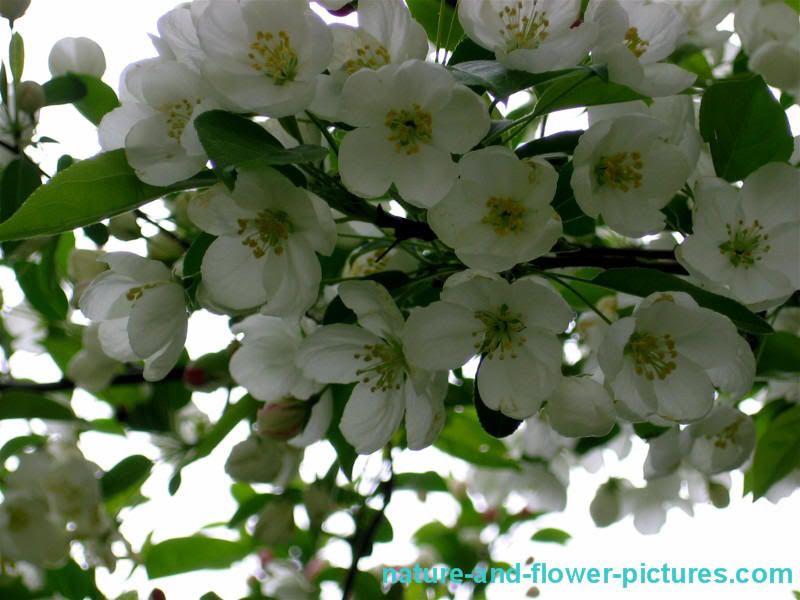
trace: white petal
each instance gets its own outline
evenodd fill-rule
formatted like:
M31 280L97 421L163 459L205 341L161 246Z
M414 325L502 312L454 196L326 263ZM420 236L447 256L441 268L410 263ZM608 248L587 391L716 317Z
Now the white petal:
M472 332L482 331L483 326L474 316L473 312L463 307L446 302L436 302L426 307L417 308L412 311L406 323L404 334L404 352L409 363L425 370L453 369L462 366L476 351L476 339Z
M608 434L615 422L615 413L612 400L605 388L600 384L588 378L569 377L563 379L556 393L547 399L546 411L551 425L559 434L571 437L598 437Z
M561 379L561 347L556 337L540 330L526 330L527 342L522 347L516 348L516 357L507 355L502 359L496 356L484 358L476 376L479 391L486 406L513 418L524 419L536 413L544 400L554 392Z
M354 389L345 407L340 424L340 428L345 438L356 450L360 454L369 454L376 451L386 445L401 423L405 408L405 404L402 390L381 391L371 392L369 385L357 384Z
M442 372L429 375L427 385L418 390L415 385L408 381L404 387L406 434L408 447L413 450L420 450L434 443L444 425L446 416L444 404L444 399L447 389L447 373Z
M385 129L365 127L347 133L341 143L339 153L339 166L343 184L350 190L360 196L370 198L382 196L390 187L392 180L392 166L396 156L395 149L389 140Z
M203 281L212 299L222 305L231 309L249 309L262 305L267 299L267 293L263 286L264 270L264 261L254 256L250 248L243 245L239 238L230 236L218 237L210 246L203 258L201 269Z
M105 255L102 260L106 262L112 271L119 273L141 283L146 283L160 281L169 281L171 277L169 269L161 262L141 257L135 254L124 252L113 252Z
M303 341L297 355L297 363L308 377L322 383L350 383L359 380L358 370L368 365L361 358L365 352L365 347L381 343L380 339L358 326L341 324L335 324L322 327Z
M402 334L404 319L391 296L384 287L374 281L349 281L340 284L338 292L345 305L356 313L360 325L369 331L380 337L385 338L389 336L398 337Z
M331 423L333 412L333 396L331 390L326 390L312 408L310 417L303 431L298 435L287 441L288 444L295 447L306 447L318 441L324 437Z
M135 301L131 310L128 326L128 333L132 349L142 359L147 358L169 343L173 337L177 335L181 326L182 316L185 317L185 308L182 288L179 284L169 283L156 287L142 290L142 296Z
M433 206L446 196L456 182L458 174L458 169L448 152L430 145L420 145L418 152L412 155L396 152L392 166L393 179L402 197L411 204L423 208L429 208Z

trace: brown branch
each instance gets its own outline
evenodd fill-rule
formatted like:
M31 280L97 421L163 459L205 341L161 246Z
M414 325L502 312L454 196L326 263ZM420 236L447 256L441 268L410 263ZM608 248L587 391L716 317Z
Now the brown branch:
M74 382L65 378L55 382L42 383L14 380L0 381L0 394L6 391L23 391L42 392L65 391L72 390L78 387ZM141 371L131 371L115 377L110 384L110 386L119 385L133 385L147 383L144 379ZM175 368L166 375L161 381L174 381L181 380L184 372L184 368Z

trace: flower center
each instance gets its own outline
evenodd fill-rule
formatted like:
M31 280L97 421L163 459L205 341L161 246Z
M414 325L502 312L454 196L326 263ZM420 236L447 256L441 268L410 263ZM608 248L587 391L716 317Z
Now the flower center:
M641 188L643 163L640 152L619 152L613 155L601 157L595 169L597 181L602 186L606 185L614 189L619 189L626 193L632 188Z
M738 418L714 435L705 435L706 439L713 440L715 448L722 449L726 448L731 444L735 444L736 437L743 423L743 418Z
M636 374L652 381L656 378L663 381L676 367L675 359L677 354L674 340L669 333L661 336L648 333L634 332L630 338L624 349L625 354L632 356Z
M496 311L475 311L475 317L484 325L483 329L472 332L472 336L477 339L473 346L479 354L485 354L488 358L492 358L495 352L499 353L499 359L503 360L507 352L512 359L517 358L515 348L523 345L527 340L526 336L520 335L526 328L521 313L512 313L507 304L502 304Z
M365 45L356 50L356 57L345 62L344 67L348 74L352 74L364 68L373 69L377 69L390 63L390 56L388 51L384 46L379 44L374 49L370 43Z
M284 31L279 31L276 37L272 32L257 31L255 39L249 46L251 51L247 54L253 69L271 78L276 85L281 86L296 79L298 68L298 55L291 45L288 34Z
M512 198L502 197L490 197L486 203L488 210L485 216L481 219L481 223L488 225L492 228L497 235L504 236L511 234L517 235L521 234L524 228L524 220L527 210L522 203Z
M32 521L30 513L25 507L12 504L5 507L6 513L8 516L8 529L11 531L23 531L31 525Z
M196 104L199 104L199 99L194 103L187 99L182 99L175 102L163 104L160 109L166 120L168 136L176 141L180 142L181 137L192 116Z
M364 345L362 353L357 353L352 356L356 359L362 361L368 365L357 370L356 374L364 384L371 384L370 388L371 392L382 391L399 390L407 369L405 358L402 351L402 346L399 341L390 339L381 343Z
M138 300L143 296L145 291L149 289L153 289L157 287L157 284L153 283L149 283L144 285L137 287L130 288L126 294L126 299L131 302L134 302Z
M386 115L385 124L389 131L388 141L394 142L397 153L404 152L409 156L417 153L421 144L430 143L432 136L432 115L428 112L423 110L418 104L414 104L411 109L390 110Z
M278 210L261 210L254 219L238 219L239 230L237 234L242 235L251 230L250 234L243 238L241 243L251 249L254 257L260 258L266 255L267 251L271 248L276 255L281 255L284 250L284 243L288 238L291 231L291 223L286 212Z
M498 14L503 24L503 28L499 32L506 42L506 51L510 52L520 48L531 49L538 47L548 36L547 28L550 23L546 16L546 11L536 11L538 0L534 0L527 8L521 0L511 5L504 6Z
M734 227L726 223L726 229L729 240L719 245L720 252L728 257L731 264L735 267L743 266L745 268L749 268L762 259L764 254L772 248L767 242L769 235L763 232L763 228L757 219L748 227L744 227L744 221L740 219Z
M625 44L634 55L639 59L647 50L650 42L642 39L639 35L638 29L635 27L630 27L625 34Z

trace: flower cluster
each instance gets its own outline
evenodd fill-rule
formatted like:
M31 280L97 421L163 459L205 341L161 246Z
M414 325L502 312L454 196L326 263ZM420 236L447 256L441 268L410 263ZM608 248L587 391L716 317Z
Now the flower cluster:
M91 322L65 370L72 381L95 394L103 392L126 367L143 362L142 378L155 383L179 371L193 389L242 386L259 409L240 414L252 422L248 437L233 448L224 469L236 481L289 488L306 446L326 438L335 446L343 472L352 455L436 446L457 456L479 458L469 486L491 506L503 503L496 490L516 485L532 512L564 509L571 466L597 467L604 447L625 455L633 438L648 441L644 488L615 478L600 487L589 511L600 527L632 514L640 531L658 531L671 505L690 511L696 501L723 505L730 485L727 472L747 466L757 441L747 401L764 403L772 374L798 371L779 357L798 331L773 335L800 291L800 174L783 108L800 94L800 19L789 3L751 1L736 9L735 25L744 53L732 61L727 34L717 27L735 3L724 0L465 0L439 3L434 38L423 14L400 0L359 0L355 14L336 20L356 3L295 0L195 0L173 9L158 22L157 57L132 64L122 74L118 105L98 124L103 156L126 157L125 179L139 194L125 209L159 196L170 216L162 220L110 210L108 231L119 240L148 226L161 230L148 238L148 259L133 253L78 250L72 255L74 304ZM202 310L227 317L234 343L187 366L184 350L191 313ZM253 537L271 547L285 547L296 527L291 494L259 503ZM54 75L102 74L104 64L84 40L64 40L50 60ZM7 495L0 516L13 524L15 512L45 501L22 488ZM63 554L63 532L41 517L30 536L49 536L48 553ZM308 501L312 524L332 511L328 496ZM546 128L576 107L588 110L549 136ZM21 560L50 561L25 550L24 540L7 536ZM476 431L496 444L485 453L480 439L463 439ZM318 483L329 493L338 472L335 468Z

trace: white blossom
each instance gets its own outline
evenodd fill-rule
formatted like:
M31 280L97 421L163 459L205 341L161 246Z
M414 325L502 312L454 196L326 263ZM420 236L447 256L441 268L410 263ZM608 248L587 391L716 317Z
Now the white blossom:
M563 69L575 66L582 61L595 41L598 33L597 24L590 22L580 22L581 0L472 0L460 2L458 6L459 19L467 35L479 45L495 53L497 60L510 68L535 73Z
M572 317L572 312L564 300L545 283L530 278L520 279L511 284L502 279L478 276L462 283L452 277L441 294L442 300L411 312L406 328L405 341L409 360L417 366L433 369L452 369L460 367L476 354L483 357L476 379L479 392L485 405L512 418L524 419L531 416L539 409L543 401L554 392L561 380L561 348L556 335L564 331Z
M393 182L402 197L412 205L428 208L435 205L451 190L459 171L450 154L463 154L472 148L488 131L490 121L486 109L478 96L461 84L443 67L411 59L400 65L390 64L377 70L361 69L345 81L342 96L341 120L356 127L343 138L339 154L339 165L343 183L354 193L369 198L383 196Z
M310 8L307 2L292 0L217 0L210 3L195 19L198 39L204 55L200 71L232 108L245 112L255 112L266 116L281 117L291 115L307 108L313 98L317 76L329 65L332 49L331 34L324 22Z
M81 310L89 319L100 322L98 334L103 352L109 357L122 362L144 361L144 378L149 381L161 380L176 364L183 350L188 322L182 286L172 280L170 272L163 264L128 253L117 252L106 254L103 259L109 266L109 270L100 274L81 296L79 304Z
M592 52L592 59L594 63L607 65L610 80L627 86L646 96L666 96L679 93L693 84L697 76L671 63L660 62L672 53L688 32L688 25L685 17L671 5L664 3L647 3L634 0L596 0L590 3L586 17L588 21L596 23L599 29L598 41Z
M714 387L719 388L738 398L750 390L755 372L755 361L750 348L727 317L698 305L691 297L682 292L655 293L644 299L631 316L616 321L609 329L598 353L598 360L621 416L633 421L654 420L659 423L697 421L709 413L714 403Z
M325 383L356 383L345 408L340 425L343 434L359 453L366 454L378 450L388 442L405 416L407 442L410 449L421 449L433 443L444 424L444 397L447 387L446 373L429 371L426 367L414 368L408 363L409 355L403 343L404 319L387 290L373 281L353 281L340 284L339 294L345 305L356 313L359 325L338 324L323 326L302 342L298 360L304 372L315 380Z
M189 216L195 225L219 237L211 244L204 256L201 268L203 283L211 299L224 310L246 310L260 307L264 314L288 317L300 317L317 299L322 270L315 254L329 255L335 247L335 227L330 209L321 199L295 186L286 177L271 169L240 171L233 193L219 184L194 197L189 205Z
M424 60L428 52L428 42L426 33L420 24L412 18L408 8L402 0L361 0L358 4L358 27L352 27L342 24L332 24L330 28L333 38L333 50L327 73L318 76L316 95L309 109L325 118L336 120L339 113L344 82L354 73L362 69L377 69L388 64L399 64L410 59Z
M769 163L748 176L740 189L718 179L704 179L695 190L695 205L692 234L677 248L676 257L699 283L716 291L733 297L758 311L782 303L796 290L800 289L800 218L795 195L800 186L800 171L783 163Z
M456 255L470 268L499 272L541 256L549 251L562 233L560 217L550 205L556 190L557 173L546 161L537 159L519 160L510 149L495 146L467 153L459 163L459 181L445 198L428 212L428 222L441 241L455 249Z
M634 114L596 122L581 137L574 154L574 170L571 181L577 203L585 213L593 217L602 216L608 226L619 233L631 237L639 237L661 231L664 226L665 218L660 209L666 206L687 179L694 167L679 141L671 142L673 127L669 123L653 117Z
M199 114L218 107L211 90L198 74L178 62L151 59L129 66L123 74L120 94L122 105L104 116L98 131L101 146L105 151L124 148L128 162L144 182L154 185L168 185L192 176L201 170L208 160L193 123Z

